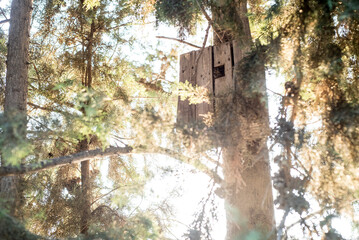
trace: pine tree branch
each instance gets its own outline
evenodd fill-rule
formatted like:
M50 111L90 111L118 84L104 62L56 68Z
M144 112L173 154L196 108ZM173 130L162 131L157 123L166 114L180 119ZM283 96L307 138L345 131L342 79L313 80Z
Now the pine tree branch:
M27 164L22 164L18 167L14 166L8 166L0 167L0 177L3 176L19 175L22 174L45 170L50 168L62 166L70 164L77 163L88 160L101 157L101 158L117 154L129 154L133 151L131 147L109 147L103 151L102 149L90 150L77 153L69 155L42 161L37 163Z
M3 9L1 7L0 10L2 14L5 18L7 20L11 20L9 19L8 19Z
M113 147L113 146L104 150L100 149L90 150L56 158L40 161L42 162L27 164L22 164L18 167L14 166L8 166L0 167L0 177L5 176L10 176L31 173L48 169L62 166L70 164L78 163L96 158L101 158L118 154L129 154L133 153L146 154L159 154L166 155L191 165L207 175L211 178L217 179L216 182L219 183L223 180L212 170L195 158L188 157L176 151L170 149L159 147L154 148L149 151L140 148L134 151L132 147Z
M108 192L104 194L103 194L97 198L93 201L91 202L91 206L99 200L105 197L106 196L107 196L113 192L123 187L128 186L126 185L122 185L120 186L119 186L115 188L114 188Z
M201 47L191 43L185 41L180 39L170 37L160 36L156 36L156 38L165 39L167 39L177 41L181 43L183 43L195 48L201 49Z
M10 22L10 19L8 19L0 21L0 24L4 24L5 23Z
M36 109L39 109L45 111L51 112L55 112L65 115L69 115L69 113L61 110L50 107L46 107L40 106L31 102L28 102L27 104L32 107Z

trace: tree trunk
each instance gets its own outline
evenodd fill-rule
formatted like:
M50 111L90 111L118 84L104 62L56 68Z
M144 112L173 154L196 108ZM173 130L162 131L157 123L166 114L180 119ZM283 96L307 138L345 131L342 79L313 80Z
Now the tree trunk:
M81 234L88 235L89 224L91 216L91 196L92 196L91 192L90 169L90 160L81 162L81 173L82 195L82 209L80 230ZM92 69L93 47L94 35L96 30L95 27L95 22L93 18L90 28L90 31L87 37L87 42L86 49L83 53L86 57L85 56L86 63L84 62L84 66L86 64L85 73L83 85L87 88L90 89L92 85ZM85 139L79 142L79 150L80 152L84 151L89 150L89 143L87 139ZM81 0L81 7L83 12L83 1ZM82 113L87 114L83 108ZM89 105L89 102L85 103Z
M81 224L81 234L87 235L88 234L89 224L91 216L91 196L90 175L90 162L88 159L87 161L81 162L81 173L82 193L83 203L82 207Z
M253 239L275 239L274 209L269 162L268 149L266 144L269 133L269 126L264 67L263 63L260 58L253 64L253 57L248 56L252 44L247 11L247 0L233 0L229 5L217 8L213 15L218 27L217 32L221 39L215 36L215 43L219 44L221 40L228 41L235 40L234 44L238 44L238 52L234 52L234 62L235 66L233 76L235 83L235 89L228 89L229 93L233 93L232 101L216 107L219 118L228 120L229 124L222 140L225 199L227 222L227 232L226 239L230 240L237 239L245 239L250 236L258 236ZM223 23L230 20L224 18L231 15L230 21L236 25L233 32L219 29ZM233 11L230 15L227 11Z
M15 154L14 149L20 141L26 139L27 112L26 108L27 104L28 57L32 4L33 0L13 0L11 7L8 47L7 66L5 94L5 99L4 112L7 123L11 123L11 126L4 128L4 136L6 136L6 142L3 146L2 151L14 152L10 154ZM19 199L19 193L18 189L19 177L15 176L2 177L0 181L0 196L5 202L5 207L9 210L11 215L15 215L16 206ZM1 165L6 165L10 164L7 160L4 154L2 156Z
M91 215L91 202L90 169L90 162L91 161L88 160L81 162L81 188L82 192L81 201L82 202L81 207L82 208L81 212L80 229L80 233L86 235L88 234L89 222ZM81 141L80 140L78 152L86 151L89 149L89 145L87 139L85 139Z

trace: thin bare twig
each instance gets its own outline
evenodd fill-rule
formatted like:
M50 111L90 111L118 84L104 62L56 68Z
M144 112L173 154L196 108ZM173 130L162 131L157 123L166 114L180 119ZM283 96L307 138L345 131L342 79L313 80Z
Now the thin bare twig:
M181 43L183 43L195 48L201 49L201 47L197 45L190 43L180 39L170 37L160 36L156 36L156 38L163 39L165 39L177 41Z
M36 73L37 77L39 82L41 82L41 80L40 75L36 66L34 62L32 62L32 64Z
M224 42L222 37L221 37L217 31L213 21L204 8L199 2L198 0L196 0L196 1L202 12L208 22L212 27L214 32L222 44Z
M290 211L289 207L287 207L283 216L280 224L277 231L278 232L277 235L277 240L281 240L283 235L283 230L285 226L285 222L288 215Z
M301 217L301 219L297 221L286 227L287 229L287 230L291 228L297 224L298 224L316 215L320 215L323 214L323 209L320 210L312 213L311 213L304 217Z
M8 19L4 12L2 8L0 8L0 10L2 14L5 18L7 20L11 20L9 19Z
M98 201L99 200L115 191L121 188L126 186L127 185L123 185L119 186L115 188L104 194L103 194L94 200L91 204L92 205Z
M32 107L36 109L39 109L45 111L51 112L55 112L65 115L69 115L69 113L61 110L49 107L46 107L40 106L31 102L28 102L27 104Z
M223 180L217 173L201 162L198 158L192 157L188 157L179 152L170 149L159 147L155 147L151 150L153 150L152 154L157 154L166 155L183 162L193 166L197 169L211 178L216 179L216 182L222 182ZM148 155L152 152L147 152Z
M205 47L207 42L207 41L209 33L210 27L211 29L211 25L209 22L206 30L206 33L202 47L202 52Z
M211 24L209 22L208 24L208 28L207 26L205 37L203 42L202 47L199 53L196 58L195 66L194 75L195 79L197 76L197 71L199 60L201 56L202 55L205 48L208 37L210 26L211 28Z
M10 19L8 19L0 21L0 24L2 24L6 23L10 21Z
M281 97L286 97L284 96L283 95L272 90L268 88L266 88L266 89L276 95L280 96Z
M296 156L290 148L289 150L289 155L290 153L293 157L299 164L303 169L309 178L313 180L313 179L310 173L305 167L298 157Z

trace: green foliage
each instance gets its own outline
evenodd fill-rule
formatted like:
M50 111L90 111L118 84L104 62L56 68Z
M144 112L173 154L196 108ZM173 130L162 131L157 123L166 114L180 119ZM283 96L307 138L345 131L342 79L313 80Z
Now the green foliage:
M165 22L180 28L179 29L179 35L181 38L185 38L186 33L193 34L195 27L196 23L199 19L200 10L198 4L197 0L185 0L181 1L175 0L156 0L155 6L156 12L156 17L158 21Z
M100 6L100 0L85 0L84 3L85 8L88 10L92 9L96 7Z
M28 138L34 148L33 154L24 153L28 162L36 162L40 160L68 155L79 151L81 143L86 142L88 149L105 148L109 145L130 145L135 148L142 144L150 150L173 131L173 112L172 107L175 103L168 91L173 85L164 83L167 70L176 64L172 62L175 55L172 51L152 54L142 59L150 59L145 63L132 62L131 52L122 50L136 48L140 45L132 35L130 23L137 24L142 23L151 9L148 1L85 1L82 9L79 1L53 1L41 0L35 2L34 27L31 42L31 65L29 65L29 111ZM88 236L79 236L84 197L81 186L81 175L78 164L27 175L23 186L24 202L18 211L25 221L28 229L41 235L53 238L106 239L153 239L160 238L163 224L157 217L157 213L150 209L140 209L133 203L142 197L146 182L154 175L135 166L134 159L112 157L107 168L96 161L91 161L90 184L91 217ZM160 73L155 72L150 58L162 61ZM151 126L155 129L150 133L147 126ZM22 151L26 149L20 145L16 145ZM91 72L91 83L89 83L89 72ZM155 83L155 88L150 84Z
M330 208L342 213L352 214L352 203L355 199L357 190L357 178L355 173L358 169L357 161L359 149L358 134L358 101L359 97L358 86L359 73L358 69L359 44L358 17L359 3L355 1L305 1L290 0L270 2L248 1L250 6L248 15L251 21L252 36L256 37L256 43L266 44L266 46L257 45L236 72L243 80L238 88L247 90L240 100L244 106L254 106L264 101L257 102L260 94L252 99L247 98L260 89L252 80L258 78L252 74L258 73L255 66L260 67L263 60L277 69L286 79L285 91L273 136L274 144L278 144L283 150L275 160L281 169L275 177L275 186L280 193L277 202L281 208L296 212L301 216L310 213L310 201L316 200L322 208L321 216ZM197 1L206 8L210 7L215 15L221 16L216 22L222 31L228 32L231 37L240 39L244 36L236 8L238 3L234 1L213 2L209 1ZM157 1L157 16L159 20L165 20L176 26L188 26L193 15L191 13L196 5L185 2L172 6L170 1ZM323 231L327 237L340 238L333 230ZM310 217L308 221L315 227L315 223ZM293 169L299 173L299 177L292 173ZM180 88L187 89L187 85L183 84ZM169 15L161 14L168 11ZM192 88L190 92L196 92Z
M109 229L105 232L93 229L87 236L80 236L73 238L65 238L71 240L93 240L98 239L107 240L122 239L126 240L147 239L158 239L159 235L154 225L153 227L151 216L140 215L132 218L129 222L134 225L127 224L119 229L117 228ZM8 215L2 210L0 212L0 220L1 226L7 226L0 228L0 235L1 239L6 240L27 240L48 239L43 237L33 234L26 230L24 226L16 220Z
M202 103L204 102L209 103L209 96L208 89L204 87L200 86L194 86L191 84L186 80L184 83L180 82L178 84L179 91L179 95L182 101L188 100L190 104L197 104Z
M32 144L24 138L26 129L26 121L22 115L14 113L8 113L8 116L6 117L2 114L0 117L0 124L2 131L0 139L0 144L2 152L2 158L4 159L3 163L7 165L13 165L17 166L32 152L33 148ZM8 120L11 119L11 121Z
M4 240L31 240L44 239L27 231L23 225L16 220L5 213L4 210L0 209L0 226L2 226L0 229L0 238Z
M357 114L358 98L358 65L352 61L358 58L358 48L352 44L359 39L358 28L353 26L358 24L358 14L348 14L354 12L357 7L356 1L316 1L277 1L268 11L268 23L263 33L268 43L270 54L275 53L277 61L271 60L286 77L285 94L282 98L282 105L277 120L277 126L274 130L274 142L284 150L274 159L281 169L274 179L274 185L280 194L277 200L281 208L297 212L299 216L308 216L303 226L308 230L308 234L314 233L322 235L329 239L343 239L330 225L322 225L322 234L315 230L319 223L313 218L317 217L326 223L330 212L334 211L339 214L352 215L357 183L356 172L358 168L357 162L358 154L358 118ZM311 211L310 205L315 201L320 205L321 211L310 217ZM297 196L292 199L291 195ZM299 174L294 174L294 170Z

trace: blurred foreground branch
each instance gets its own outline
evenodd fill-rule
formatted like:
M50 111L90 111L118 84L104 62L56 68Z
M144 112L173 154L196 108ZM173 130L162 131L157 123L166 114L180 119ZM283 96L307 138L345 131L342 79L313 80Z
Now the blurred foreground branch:
M69 155L56 158L53 158L48 160L44 160L37 163L26 164L22 164L18 166L8 166L0 167L0 176L4 176L17 175L39 171L45 170L50 168L57 167L69 164L78 163L86 160L90 160L96 158L109 156L117 154L128 154L132 152L132 147L110 147L104 150L100 149L90 150Z

